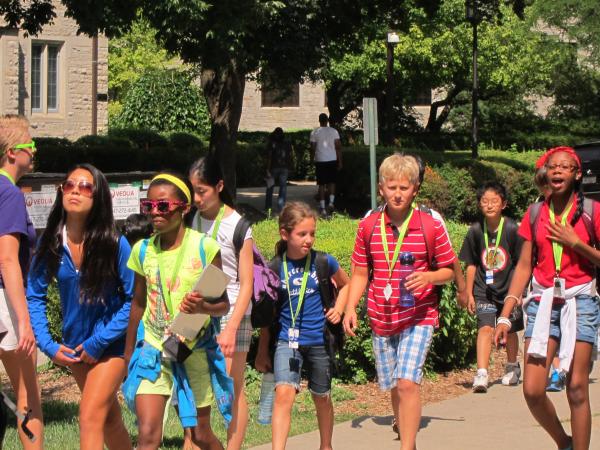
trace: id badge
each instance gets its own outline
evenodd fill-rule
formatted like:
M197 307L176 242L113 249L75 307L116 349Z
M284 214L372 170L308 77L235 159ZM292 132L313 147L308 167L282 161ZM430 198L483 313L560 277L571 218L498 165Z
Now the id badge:
M494 280L493 279L494 275L493 274L493 270L486 270L485 275L485 279L486 285L490 285L493 284Z
M299 342L299 329L292 328L288 328L288 340L289 348L294 349L298 349L299 347L298 340Z
M555 277L554 279L554 283L553 296L555 300L564 300L565 298L565 278Z

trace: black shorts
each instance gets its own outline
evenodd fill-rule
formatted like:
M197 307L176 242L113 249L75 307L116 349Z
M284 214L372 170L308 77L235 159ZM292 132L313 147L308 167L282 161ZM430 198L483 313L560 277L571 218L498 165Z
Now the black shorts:
M478 329L484 326L488 326L495 328L496 324L496 320L500 315L504 305L491 299L483 298L476 298L476 312ZM509 318L512 325L510 332L516 332L524 329L522 308L519 306L515 306Z
M316 175L317 185L331 184L335 184L337 181L337 160L332 160L334 161L315 162Z

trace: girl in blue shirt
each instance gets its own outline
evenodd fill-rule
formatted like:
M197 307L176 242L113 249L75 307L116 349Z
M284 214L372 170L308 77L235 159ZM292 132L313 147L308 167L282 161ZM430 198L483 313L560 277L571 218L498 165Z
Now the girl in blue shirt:
M333 427L333 407L330 394L333 362L325 340L325 328L327 323L340 324L347 297L344 287L348 282L348 276L333 256L327 254L328 275L341 290L334 306L326 308L323 303L316 266L317 252L312 249L315 239L317 214L303 202L289 202L283 209L279 218L280 240L275 251L282 260L278 270L282 283L279 296L279 315L274 337L276 344L273 371L275 375L275 398L272 419L272 441L274 450L281 450L285 448L290 427L292 406L300 387L300 375L304 364L308 365L308 387L311 392L317 413L320 436L320 450L331 450ZM262 328L256 363L257 371L271 372L268 352L269 332Z
M103 450L105 445L112 450L133 448L123 421L116 393L127 371L123 356L134 280L133 272L126 266L130 253L130 247L125 237L119 237L114 223L111 194L106 178L98 169L88 164L80 164L70 171L61 185L50 213L47 226L42 236L29 274L27 296L33 328L39 348L57 364L69 367L82 394L79 413L80 435L80 447L89 450ZM46 312L48 283L55 278L58 283L63 321L61 343L55 341L50 334Z

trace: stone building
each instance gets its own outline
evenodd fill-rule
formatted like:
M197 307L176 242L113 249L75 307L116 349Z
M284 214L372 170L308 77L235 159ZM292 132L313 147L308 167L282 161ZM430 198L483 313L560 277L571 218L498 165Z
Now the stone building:
M61 2L55 1L57 15L52 24L46 26L38 36L28 36L22 31L7 27L0 18L0 112L26 115L30 121L34 136L50 136L74 139L93 133L94 109L97 133L105 132L107 125L108 56L108 39L99 35L94 46L94 39L83 35L78 35L75 21L64 16L65 9ZM94 48L97 48L97 73L94 73ZM95 91L97 102L92 100ZM98 82L94 90L94 78Z

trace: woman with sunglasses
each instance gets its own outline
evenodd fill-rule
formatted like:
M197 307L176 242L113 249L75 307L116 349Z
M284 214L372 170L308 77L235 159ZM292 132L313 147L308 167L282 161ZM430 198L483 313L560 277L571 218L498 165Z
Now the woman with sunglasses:
M35 442L31 442L19 427L19 437L25 449L43 449L43 429L40 393L36 373L36 361L35 342L26 301L24 286L32 250L35 245L36 235L35 230L27 212L23 194L16 185L20 178L32 170L35 145L29 132L29 125L26 119L19 116L8 115L0 117L0 318L8 331L0 345L0 356L16 396L17 408L21 411L31 409L30 420L28 426L35 436Z
M117 392L126 372L124 349L134 281L133 272L126 267L131 250L126 238L118 236L113 217L111 192L105 176L91 164L79 164L70 171L57 192L56 199L49 215L47 226L41 237L28 279L27 296L31 313L33 327L40 349L56 363L69 368L81 392L79 416L80 436L80 448L88 450L102 450L105 444L111 450L130 450L132 446L122 418ZM62 343L57 342L51 335L47 318L48 286L53 279L57 280L62 314Z
M172 396L177 398L178 413L184 429L191 429L192 442L204 450L218 450L223 448L211 429L210 418L211 406L215 398L226 419L230 418L229 410L234 388L226 375L224 358L215 340L215 328L212 320L206 320L197 338L189 341L172 334L169 327L173 319L180 313L201 313L216 317L224 316L230 308L226 293L221 298L208 302L192 289L207 263L221 268L221 257L217 241L185 226L184 215L190 210L191 192L183 180L171 174L163 173L153 178L148 189L148 198L141 202L142 210L151 220L155 233L149 240L138 241L133 247L128 265L135 273L135 287L128 330L125 355L128 362L128 375L122 389L128 405L136 413L138 425L138 450L158 449L161 443L163 418L167 403ZM223 380L222 390L214 391L216 379Z

